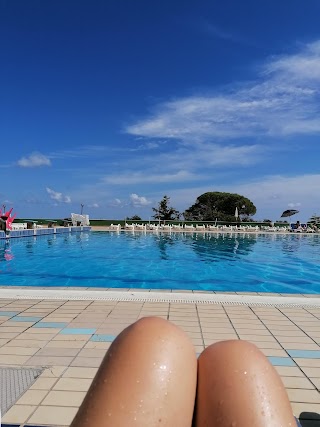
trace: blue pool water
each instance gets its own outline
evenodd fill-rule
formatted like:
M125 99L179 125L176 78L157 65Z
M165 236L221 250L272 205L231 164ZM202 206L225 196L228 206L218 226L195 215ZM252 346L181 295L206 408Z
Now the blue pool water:
M281 235L231 234L156 234L91 232L61 235L13 239L9 242L0 241L0 286L32 286L49 287L53 286L74 287L86 287L214 290L219 291L243 291L293 293L320 293L320 236L293 234Z

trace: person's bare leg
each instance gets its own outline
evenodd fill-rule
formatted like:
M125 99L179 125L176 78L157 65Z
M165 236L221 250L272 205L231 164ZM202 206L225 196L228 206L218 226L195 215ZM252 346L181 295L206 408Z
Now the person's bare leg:
M190 427L192 423L196 390L197 370L197 362L194 347L185 333L174 325L160 318L151 317L141 319L124 330L111 345L85 398L73 422L71 427L135 427L152 427L156 425L170 427Z
M279 376L274 368L256 346L244 341L222 341L207 348L200 356L198 362L198 379L196 403L195 427L281 427L296 426L289 400L285 389Z

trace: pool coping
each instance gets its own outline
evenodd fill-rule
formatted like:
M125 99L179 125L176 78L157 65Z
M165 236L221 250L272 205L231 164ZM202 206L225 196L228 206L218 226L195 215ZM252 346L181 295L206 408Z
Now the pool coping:
M223 294L191 292L160 292L121 290L101 290L75 289L71 290L67 289L33 289L17 288L11 289L2 287L0 290L0 299L15 299L22 300L26 299L45 300L81 300L104 301L143 302L166 302L170 303L201 304L221 304L242 305L296 307L308 307L312 308L316 307L320 307L320 297L310 296L288 296L237 294Z

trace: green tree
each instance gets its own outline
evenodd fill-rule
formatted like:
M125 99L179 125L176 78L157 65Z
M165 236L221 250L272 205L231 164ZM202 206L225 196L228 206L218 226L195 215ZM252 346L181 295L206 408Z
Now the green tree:
M238 213L240 218L248 217L256 213L256 208L252 202L247 198L241 195L233 193L217 192L207 192L198 197L195 204L184 212L184 217L186 220L209 221L213 221L217 219L221 221L235 221L235 211L238 207Z
M141 219L141 217L137 215L134 215L134 216L127 218L127 220L134 221L140 221Z
M320 224L320 216L317 216L317 214L314 214L309 220L310 223L315 224Z
M153 216L154 219L164 221L179 219L180 215L179 211L178 211L172 207L169 206L170 197L169 197L165 195L162 200L158 203L158 207L156 208L152 208L155 213Z

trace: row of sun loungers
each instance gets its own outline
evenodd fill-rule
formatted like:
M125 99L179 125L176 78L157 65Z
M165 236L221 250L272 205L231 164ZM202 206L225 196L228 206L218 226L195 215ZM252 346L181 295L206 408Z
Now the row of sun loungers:
M209 231L228 231L232 232L236 231L251 232L259 232L261 227L257 226L243 225L238 226L216 225L196 224L198 225L178 224L160 224L144 223L146 224L130 223L132 224L125 223L124 229L134 231L147 231L145 230L154 231L197 231L195 232L202 231L204 232ZM121 224L112 224L109 226L110 230L121 230Z
M268 226L269 225L264 226L240 225L215 225L199 224L195 225L183 224L171 224L137 223L130 223L132 224L125 223L124 228L125 230L138 231L168 231L172 232L177 231L203 232L214 231L237 232L287 232L291 231L298 232L304 232L311 233L316 231L310 227L306 227L305 229L297 230L292 229L292 227ZM111 224L109 227L110 230L120 231L122 228L120 224Z
M26 223L12 223L11 228L13 230L23 230L28 228L28 224ZM43 225L33 224L33 228L45 228L45 226Z

